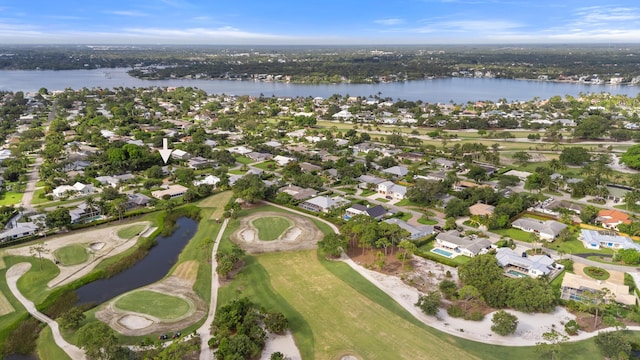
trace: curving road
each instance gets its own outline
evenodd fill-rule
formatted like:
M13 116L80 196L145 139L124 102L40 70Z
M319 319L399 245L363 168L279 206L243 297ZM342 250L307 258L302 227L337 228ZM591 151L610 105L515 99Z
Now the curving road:
M33 303L22 295L17 287L17 282L21 276L25 274L31 267L31 263L18 263L7 270L6 274L6 278L9 289L31 315L38 320L46 324L51 328L56 345L66 352L69 357L74 360L83 360L87 358L84 351L76 346L69 343L64 339L60 333L58 323L44 314L38 311Z

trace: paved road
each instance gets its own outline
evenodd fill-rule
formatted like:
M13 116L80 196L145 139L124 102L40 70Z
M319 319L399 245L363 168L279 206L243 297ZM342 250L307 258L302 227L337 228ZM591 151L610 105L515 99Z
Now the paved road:
M211 262L212 278L209 311L207 318L201 327L196 331L200 337L201 341L201 347L200 360L213 360L214 358L213 352L209 347L208 342L211 337L211 325L214 319L217 305L217 296L219 285L218 275L216 270L217 266L216 255L219 244L227 226L229 220L228 218L224 220L216 238L212 249Z
M22 295L17 287L17 280L31 268L31 263L19 263L8 269L6 273L6 279L10 290L13 294L33 317L42 322L47 324L51 328L56 345L66 352L69 357L74 360L82 360L86 359L85 352L76 346L69 343L64 339L60 333L58 323L44 314L38 311L33 303Z
M24 193L21 201L20 206L24 208L26 213L31 212L36 210L32 205L32 202L36 188L36 185L39 179L39 168L43 161L42 157L38 154L28 173L28 181L26 185Z

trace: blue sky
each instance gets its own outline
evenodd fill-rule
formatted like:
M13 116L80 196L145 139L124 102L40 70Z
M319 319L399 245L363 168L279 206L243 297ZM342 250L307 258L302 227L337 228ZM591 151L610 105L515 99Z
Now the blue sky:
M266 44L450 44L543 43L603 43L640 42L640 2L636 0L609 1L575 0L416 0L359 1L345 0L306 1L298 0L127 0L81 0L0 0L0 43L165 44Z

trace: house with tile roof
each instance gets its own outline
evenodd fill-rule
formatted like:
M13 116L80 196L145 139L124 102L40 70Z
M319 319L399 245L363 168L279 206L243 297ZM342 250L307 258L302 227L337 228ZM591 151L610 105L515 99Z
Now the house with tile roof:
M606 209L604 210L600 210L597 215L595 221L600 223L604 228L618 230L618 225L623 224L630 224L631 222L629 215L623 212L613 209Z

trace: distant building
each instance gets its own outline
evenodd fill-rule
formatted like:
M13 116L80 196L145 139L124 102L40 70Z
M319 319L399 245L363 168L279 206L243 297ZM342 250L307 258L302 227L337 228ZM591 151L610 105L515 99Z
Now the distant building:
M384 222L397 225L401 228L409 233L409 239L416 240L433 234L434 230L433 226L427 225L415 226L408 223L407 222L397 218L391 218L384 220Z
M167 195L171 198L175 198L184 195L188 189L189 188L187 188L181 185L177 184L175 185L171 185L166 189L153 191L152 196L158 199L162 199Z
M369 207L364 205L359 204L355 204L350 207L346 209L345 213L348 218L359 215L366 215L375 219L378 220L382 218L387 215L387 211L382 205L377 205L373 207Z

